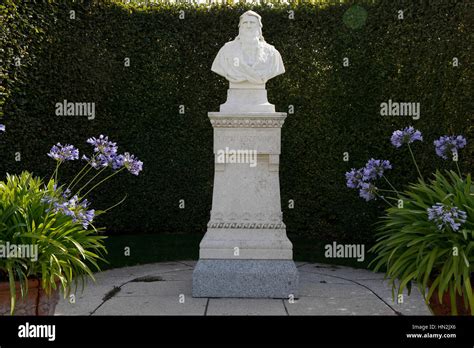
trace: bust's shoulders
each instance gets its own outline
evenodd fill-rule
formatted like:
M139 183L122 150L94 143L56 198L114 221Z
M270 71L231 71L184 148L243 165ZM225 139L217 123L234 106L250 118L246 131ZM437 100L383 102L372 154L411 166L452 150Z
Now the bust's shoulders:
M232 40L227 42L223 45L223 47L230 48L235 47L237 46L239 42L235 39Z
M266 50L269 54L273 55L275 54L279 54L278 50L272 45L268 43L264 42L263 44L264 50Z
M266 42L261 43L265 46L264 47L270 50L275 50L275 47L272 45Z
M238 49L238 42L236 42L236 40L226 42L220 49L221 54L222 53L227 52L231 52L237 49Z

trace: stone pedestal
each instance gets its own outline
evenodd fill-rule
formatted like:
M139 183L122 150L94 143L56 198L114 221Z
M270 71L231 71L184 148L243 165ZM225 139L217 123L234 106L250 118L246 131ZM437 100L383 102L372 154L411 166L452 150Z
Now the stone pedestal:
M200 245L200 257L193 274L193 297L245 297L268 298L287 298L291 295L297 297L298 283L298 273L292 258L292 244L287 237L281 210L279 176L279 164L281 137L281 129L287 113L274 112L274 106L268 103L265 89L240 89L230 88L228 94L228 101L221 105L220 112L212 112L208 113L214 132L215 172L211 215L207 231ZM257 165L252 167L249 163L222 163L218 159L218 152L226 149L238 151L256 151Z

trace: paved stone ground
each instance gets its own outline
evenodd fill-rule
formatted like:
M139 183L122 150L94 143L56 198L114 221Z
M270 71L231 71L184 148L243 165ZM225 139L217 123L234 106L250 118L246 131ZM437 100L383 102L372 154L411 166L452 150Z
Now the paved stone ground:
M410 296L405 293L402 304L392 301L391 289L387 282L383 280L384 274L365 270L331 265L297 262L300 276L300 298L291 303L288 299L259 299L195 298L191 297L192 281L192 272L196 261L180 261L174 262L149 264L110 270L95 274L96 282L88 282L83 292L79 288L74 302L62 297L56 308L55 315L239 315L421 315L431 315L418 290L414 287Z

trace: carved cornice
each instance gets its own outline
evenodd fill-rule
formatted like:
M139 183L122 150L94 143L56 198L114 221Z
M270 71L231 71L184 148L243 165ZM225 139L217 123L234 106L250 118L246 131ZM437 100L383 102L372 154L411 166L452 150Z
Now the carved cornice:
M286 228L286 225L282 222L228 222L224 222L210 221L207 226L209 228L224 228L247 229L281 229Z
M248 229L282 229L286 227L282 220L282 213L272 214L259 213L255 214L246 213L240 214L233 213L229 215L225 214L222 212L217 211L215 212L211 212L211 219L208 224L208 228L225 228Z
M287 114L283 112L278 112L264 113L260 112L238 113L209 112L208 115L211 123L213 127L232 128L281 128L287 116Z
M210 121L213 127L238 128L281 128L284 123L284 119L280 119L270 118L266 119L246 118L211 118Z

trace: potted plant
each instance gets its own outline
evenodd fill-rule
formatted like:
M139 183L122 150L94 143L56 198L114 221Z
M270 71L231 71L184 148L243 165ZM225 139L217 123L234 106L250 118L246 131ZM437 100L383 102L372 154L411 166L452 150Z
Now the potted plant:
M436 169L433 178L427 183L420 174L410 143L423 140L422 133L410 127L392 133L392 144L397 147L407 146L420 177L417 183L411 183L405 191L399 192L385 176L385 172L392 167L389 161L370 160L364 168L346 173L347 185L352 188L360 189L360 195L367 200L379 198L384 200L389 206L381 220L377 224L377 242L369 251L378 254L369 266L374 266L374 271L384 268L392 286L393 296L396 289L399 296L407 288L410 295L412 283L416 283L432 312L437 315L474 315L474 298L472 289L474 269L474 188L470 172L463 178L458 163L458 150L466 146L466 140L461 136L444 136L434 142L436 154L444 159L453 158L457 168L457 173L452 170L442 173ZM391 189L380 189L374 182L383 177Z
M79 282L83 285L87 275L93 279L92 267L100 271L97 261L103 260L103 255L106 251L104 244L105 236L100 235L105 229L95 227L93 223L95 218L123 202L125 198L115 205L105 210L90 209L90 203L86 197L96 188L121 171L127 170L136 176L142 169L143 163L130 154L117 154L117 145L102 135L98 138L91 138L86 141L94 147L93 156L82 156L87 163L68 185L60 185L57 180L59 167L65 162L79 159L79 152L74 146L57 144L47 154L56 161L56 169L49 180L44 180L26 171L18 175L7 174L5 181L0 181L0 315L12 314L23 315L52 315L59 298L59 291L62 287L65 297L69 295L74 284L76 292ZM101 174L108 169L113 172L101 179Z

